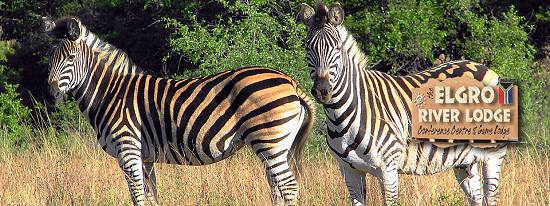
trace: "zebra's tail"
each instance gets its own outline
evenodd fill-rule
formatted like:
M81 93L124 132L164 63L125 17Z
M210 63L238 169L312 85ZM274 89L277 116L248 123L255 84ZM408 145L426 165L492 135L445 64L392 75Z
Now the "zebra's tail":
M312 100L307 96L304 92L297 88L297 93L299 97L301 105L305 108L307 113L307 117L305 117L299 130L290 149L289 155L291 162L290 161L291 168L297 179L301 177L300 171L302 171L302 159L303 151L305 146L306 140L313 126L315 119L315 107Z

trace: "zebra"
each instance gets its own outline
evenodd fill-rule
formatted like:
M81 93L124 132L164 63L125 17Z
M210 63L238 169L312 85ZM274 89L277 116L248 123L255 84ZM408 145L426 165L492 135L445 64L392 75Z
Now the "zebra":
M498 189L500 169L506 152L506 144L500 144L495 148L482 149L465 144L442 148L428 142L414 142L410 140L411 127L412 89L433 78L440 80L456 77L466 77L475 79L487 85L496 86L499 78L495 72L480 64L464 60L445 63L420 73L406 76L393 76L377 71L367 69L367 58L351 35L342 24L344 17L344 10L338 2L329 7L319 2L314 8L304 3L301 7L297 18L308 27L307 37L304 44L310 76L314 83L311 92L317 102L322 103L327 117L326 121L328 133L326 140L331 153L338 161L340 172L347 186L353 205L365 205L365 178L366 172L375 176L380 180L384 205L396 204L398 195L398 173L423 175L437 173L453 167L457 180L468 199L469 205L496 205L499 197ZM482 161L483 189L484 197L481 193L479 166Z
M72 96L76 101L80 110L86 117L96 133L99 144L106 153L115 158L125 175L134 205L158 204L154 163L163 163L185 165L205 165L215 163L227 158L245 145L249 145L264 164L271 191L272 203L276 205L297 205L298 186L296 177L300 158L306 139L314 121L314 104L290 77L276 70L263 67L248 67L231 70L204 77L180 80L167 79L144 73L128 56L125 52L103 41L86 29L79 19L71 17L47 23L46 31L59 42L53 45L48 56L50 72L48 82L55 96L66 94Z

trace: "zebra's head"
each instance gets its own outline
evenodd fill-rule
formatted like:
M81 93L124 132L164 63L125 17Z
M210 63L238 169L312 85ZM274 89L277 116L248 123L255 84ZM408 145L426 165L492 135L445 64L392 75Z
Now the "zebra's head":
M339 33L339 28L343 22L344 12L340 4L336 3L329 8L323 4L317 4L315 9L304 3L301 7L298 19L308 27L308 34L304 45L307 53L307 61L310 72L310 76L314 82L311 92L317 101L324 103L330 102L335 84L340 76L343 66L344 55L342 47L342 40Z
M87 72L85 64L86 59L82 48L86 48L84 43L80 40L80 22L77 18L72 20L69 20L50 29L46 28L46 31L58 41L53 44L48 54L49 70L48 84L50 85L50 91L57 99L62 97L63 95L77 87L83 80Z

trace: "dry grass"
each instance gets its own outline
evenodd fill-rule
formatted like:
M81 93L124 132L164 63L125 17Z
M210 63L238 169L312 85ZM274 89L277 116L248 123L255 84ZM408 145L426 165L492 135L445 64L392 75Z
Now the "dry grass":
M35 150L19 153L0 151L0 205L129 205L129 195L124 178L113 159L97 148L80 143L67 149L49 146L39 151ZM247 151L241 151L237 156L213 165L199 167L167 165L157 164L157 172L160 204L165 205L269 205L269 194L267 184L262 167L259 161ZM547 159L528 155L528 150L511 149L502 174L501 201L502 205L550 205L550 163ZM304 205L347 205L347 192L334 162L330 156L312 158L304 163L304 174L301 183L300 202ZM439 175L427 176L401 176L400 201L405 205L464 205L465 201L451 171ZM380 205L380 194L378 184L373 177L368 176L367 195L368 203Z

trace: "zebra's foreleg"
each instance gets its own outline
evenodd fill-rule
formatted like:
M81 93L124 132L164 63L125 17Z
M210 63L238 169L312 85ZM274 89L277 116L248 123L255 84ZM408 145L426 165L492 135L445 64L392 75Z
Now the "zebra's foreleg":
M379 173L380 185L382 193L384 200L384 205L392 205L396 203L398 196L399 178L398 174L397 161L391 161L383 167L379 168Z
M271 189L272 195L272 205L296 205L297 203L298 187L296 179L289 166L287 157L288 155L288 150L286 149L278 151L275 149L272 149L258 153L258 155L263 161L265 165L267 178Z
M144 165L145 185L147 187L145 188L147 201L151 203L153 205L158 205L158 197L156 183L156 178L154 166L154 163L150 162L145 162Z
M131 137L121 137L119 143L117 143L118 147L118 152L117 159L120 167L125 174L129 189L132 199L134 205L145 205L146 201L145 185L144 176L143 165L141 155L141 150L139 146L140 144L128 139L134 139Z
M497 205L499 198L499 180L500 176L501 166L503 162L506 148L500 148L497 153L486 158L483 162L482 170L483 176L483 191L484 193L483 204L490 206Z
M366 191L365 186L365 172L354 169L344 164L340 163L339 167L341 174L344 178L344 180L347 186L353 206L361 206L365 205L365 195Z
M482 198L481 193L480 178L478 170L478 163L474 162L467 168L454 168L454 172L456 179L460 185L468 200L469 206L477 206L481 205Z

